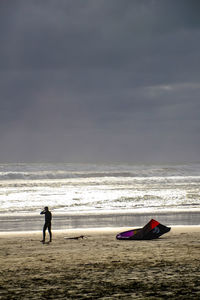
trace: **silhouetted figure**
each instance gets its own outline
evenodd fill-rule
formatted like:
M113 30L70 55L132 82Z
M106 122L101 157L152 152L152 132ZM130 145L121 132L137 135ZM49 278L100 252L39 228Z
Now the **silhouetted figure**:
M49 207L44 207L44 210L39 214L45 214L45 223L43 227L43 239L44 240L40 241L44 243L45 242L46 230L47 228L48 230L50 239L49 242L53 241L52 240L51 224L52 216L52 215L48 208Z

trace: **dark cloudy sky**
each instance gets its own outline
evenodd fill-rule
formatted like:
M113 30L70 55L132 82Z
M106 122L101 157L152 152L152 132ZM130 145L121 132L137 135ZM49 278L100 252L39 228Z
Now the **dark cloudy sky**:
M194 161L199 160L200 142L200 0L194 0L16 0L0 0L0 162L34 162L38 161L67 162L143 162Z

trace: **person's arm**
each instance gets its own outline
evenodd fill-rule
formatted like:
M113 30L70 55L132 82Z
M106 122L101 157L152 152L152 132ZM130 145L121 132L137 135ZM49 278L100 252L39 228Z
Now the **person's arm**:
M41 214L45 214L45 211L44 210L39 213Z

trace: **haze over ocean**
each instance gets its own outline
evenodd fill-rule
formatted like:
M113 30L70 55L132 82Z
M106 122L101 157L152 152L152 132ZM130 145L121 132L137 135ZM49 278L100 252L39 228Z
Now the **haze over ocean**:
M1 141L0 162L71 162L75 163L118 162L155 163L199 161L200 103L200 73L198 63L200 59L200 20L199 16L200 4L199 0L108 0L97 1L89 0L50 0L46 1L24 0L14 1L0 1L0 133Z

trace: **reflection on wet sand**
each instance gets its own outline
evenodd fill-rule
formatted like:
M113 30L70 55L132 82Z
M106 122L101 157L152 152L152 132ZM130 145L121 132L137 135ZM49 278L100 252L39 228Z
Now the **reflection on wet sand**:
M89 228L122 227L129 227L142 226L146 223L152 218L153 218L166 225L172 226L173 225L199 225L200 221L199 212L170 212L166 213L144 213L136 214L132 213L116 214L91 214L69 215L53 214L53 230L61 230L79 228ZM9 215L10 216L0 215L0 232L23 231L36 231L41 230L43 224L43 220L40 216L32 215L21 216L19 215L15 216Z

